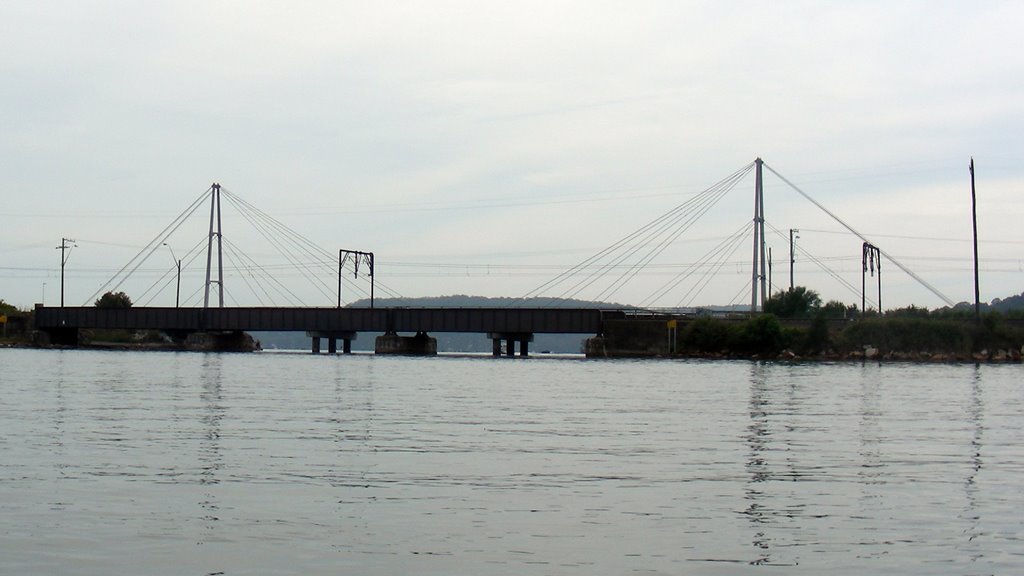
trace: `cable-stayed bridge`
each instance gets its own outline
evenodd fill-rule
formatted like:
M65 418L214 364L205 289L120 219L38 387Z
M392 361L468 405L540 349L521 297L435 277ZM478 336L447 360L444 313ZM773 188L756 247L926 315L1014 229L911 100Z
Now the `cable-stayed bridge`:
M646 298L634 304L642 315L654 314L657 303L670 299L682 303L694 300L737 254L749 249L749 279L736 295L749 291L749 313L760 311L771 291L771 263L765 234L785 235L765 219L763 182L766 169L862 242L865 247L862 279L868 270L868 246L871 250L870 271L879 273L879 293L870 303L881 308L881 262L882 256L948 304L953 302L759 158L581 262L553 276L503 308L375 308L375 292L393 298L401 295L378 278L380 268L372 252L346 249L330 252L216 183L206 190L89 298L83 307L37 308L37 325L59 343L77 343L79 330L88 328L155 329L179 337L197 332L306 331L313 339L314 352L323 337L333 353L339 340L347 353L358 332L381 332L394 337L392 352L430 351L422 345L430 332L480 332L492 338L496 356L505 341L507 354L513 353L516 342L525 356L534 333L603 334L606 320L624 318L626 311L563 307L566 301L583 298L600 301L613 301L625 286L642 280L644 271L657 266L672 246L754 172L753 217L736 218L741 223L707 252L660 281ZM100 294L119 291L151 257L166 250L173 256L176 265L136 294L136 306L129 309L104 309L86 305ZM283 259L283 264L265 265L224 234L222 200L231 206ZM205 221L205 206L210 207L205 237L194 243L179 258L172 247L176 233L197 214ZM301 278L302 283L336 306L306 306L293 286L278 277L281 270ZM205 262L205 280L199 288L181 293L181 267L194 268ZM175 308L152 307L147 304L175 284ZM342 307L343 290L369 300L369 309ZM242 286L260 306L239 306L230 294ZM832 275L855 294L858 288L843 277ZM225 267L233 273L234 288L225 285ZM863 307L869 302L863 282L860 291ZM401 332L416 333L413 337L398 337ZM815 262L814 256L803 250L804 257Z

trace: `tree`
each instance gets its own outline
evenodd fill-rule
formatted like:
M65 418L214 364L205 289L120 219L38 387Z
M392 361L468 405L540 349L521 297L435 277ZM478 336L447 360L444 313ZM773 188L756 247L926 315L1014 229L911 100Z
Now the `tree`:
M132 302L129 296L123 292L114 293L109 291L102 295L99 299L95 301L95 306L98 308L129 308L132 306Z
M12 305L7 303L2 299L0 299L0 315L12 314L18 311L16 307Z
M796 286L783 292L778 292L770 297L764 304L764 312L772 314L780 318L793 318L808 317L821 306L821 297L814 291L802 286Z
M831 318L835 319L842 318L851 319L859 317L859 308L855 305L848 305L836 300L831 300L821 306L817 311L817 315L826 318Z

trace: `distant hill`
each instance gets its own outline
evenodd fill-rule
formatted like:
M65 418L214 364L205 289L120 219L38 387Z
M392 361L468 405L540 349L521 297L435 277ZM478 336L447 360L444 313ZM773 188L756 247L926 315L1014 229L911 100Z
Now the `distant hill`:
M1004 298L995 298L989 303L982 302L980 306L982 313L991 312L1007 313L1024 311L1024 291L1021 294ZM951 311L956 312L973 313L975 304L967 302L960 302L951 308L943 308L936 311Z

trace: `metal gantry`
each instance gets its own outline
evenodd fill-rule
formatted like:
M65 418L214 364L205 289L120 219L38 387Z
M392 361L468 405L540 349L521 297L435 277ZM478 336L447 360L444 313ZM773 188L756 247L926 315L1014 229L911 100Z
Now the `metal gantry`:
M878 310L880 315L882 311L881 286L881 252L879 248L865 241L862 245L862 300L861 315L864 316L866 311L865 302L866 276L869 270L873 278L877 269L878 287Z
M338 272L337 308L341 308L342 294L342 281L343 267L349 258L353 258L353 267L354 277L358 278L360 262L367 264L369 270L370 284L370 308L374 308L374 254L371 252L366 252L351 250L339 249Z

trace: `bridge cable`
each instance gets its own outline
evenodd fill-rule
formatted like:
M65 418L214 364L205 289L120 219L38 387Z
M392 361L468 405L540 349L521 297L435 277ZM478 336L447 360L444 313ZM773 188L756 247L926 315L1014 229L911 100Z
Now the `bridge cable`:
M731 307L737 304L740 298L745 298L749 296L753 279L746 281L742 288L733 297L728 303L728 306ZM744 306L749 310L749 303Z
M262 228L266 234L275 231L286 239L293 247L309 255L327 272L332 276L337 273L337 262L336 255L329 253L305 237L236 195L227 192L228 197L241 213L244 208L250 216L250 223L256 226L257 221L262 223ZM401 297L397 292L379 281L375 281L375 285L384 293L394 297ZM334 297L330 294L331 288L322 280L317 277L316 282L326 289L321 291L326 297ZM308 266L286 255L297 269L304 269L311 273ZM368 296L368 291L357 285L349 285L358 293ZM275 247L284 255L285 251L283 242L277 242Z
M619 240L530 291L523 296L512 301L509 305L541 294L545 291L562 284L610 255L627 248L638 239L648 239L652 233L657 233L673 222L678 221L679 215L695 205L699 207L706 197L712 194L731 180L741 178L751 170L755 163L750 163L713 186L681 204ZM578 294L579 290L591 284L606 273L609 265L598 265L598 270L569 288L563 294ZM558 298L550 298L553 303ZM615 261L621 261L620 257Z
M294 251L288 249L285 245L286 241L295 244L294 239L284 235L280 237L274 235L270 227L258 219L258 215L251 212L240 205L236 205L240 214L244 218L291 263L294 268L302 273L305 278L326 297L330 298L331 294L324 291L325 283L314 271L310 269L308 264L301 261ZM309 255L309 250L304 251Z
M234 248L225 241L224 252L225 255L238 272L238 276L246 286L252 294L256 297L257 301L260 306L265 306L265 303L250 281L250 276L262 290L262 287L256 279L251 269L238 261Z
M310 263L303 262L300 256L296 255L295 250L296 246L307 257L311 258L317 266L326 267L322 259L313 254L309 248L296 240L299 235L249 204L232 195L230 199L239 201L235 205L239 212L290 264L290 268L298 271L326 297L331 297L324 291L325 283L310 267ZM260 268L269 276L268 266ZM289 248L286 244L291 244L293 248Z
M689 307L692 303L721 271L731 258L749 237L749 223L745 222L736 232L709 252L703 263L709 264L706 272L683 294L677 302L676 307L684 306ZM681 283L682 278L672 286L672 290ZM711 259L718 255L717 261ZM663 296L668 296L666 292Z
M241 270L248 270L254 280L270 301L274 300L262 283L257 280L255 274L251 271L254 269L261 271L270 281L270 287L274 289L276 293L282 297L291 304L305 305L302 299L277 278L266 271L264 267L259 264L233 243L229 243L233 254L237 255L243 261L239 268ZM262 301L257 294L253 291L258 300Z
M795 247L797 253L804 256L854 295L858 296L862 295L860 289L841 276L840 274L827 265L821 260L807 250L800 244L796 244ZM781 240L788 242L788 234L768 224L768 228ZM866 297L869 302L874 303L869 297Z
M177 265L174 265L137 297L137 300L141 302L152 290L166 278L168 279L155 291L149 299L142 302L141 306L147 306L169 286L176 278ZM200 248L205 247L208 240L204 237L185 253L185 255L181 260L185 264L182 266L186 267L194 261L201 253Z
M828 215L834 220L864 242L872 244L867 238L849 225L775 170L770 166L764 164L765 167L802 196ZM956 304L936 288L898 261L890 254L880 249L878 251L895 265L924 287L940 298L948 305L952 307Z
M187 220L201 205L211 191L212 185L197 198L150 242L91 296L87 299L83 306L87 306L105 291L115 291L161 246L163 242ZM111 288L107 288L134 263L133 268Z
M742 178L737 178L710 199L695 213L689 214L684 225L678 227L672 234L663 238L657 246L643 258L634 264L627 273L620 277L614 284L599 295L599 300L605 297L610 297L628 282L634 278L637 274L688 230L714 206L722 198L735 187ZM630 255L634 254L638 251L633 251Z
M598 272L591 274L589 278L581 281L573 286L574 290L569 295L570 297L578 294L585 288L592 285L619 265L633 256L656 240L659 236L673 230L680 230L673 227L679 220L692 214L697 214L696 217L704 213L716 202L721 198L720 187L716 186L667 214L668 219L658 223L654 228L648 230L641 241L603 265L599 266ZM620 280L629 280L629 272L636 274L639 270L639 262L634 262L629 271L620 278ZM608 288L597 298L606 297L608 293ZM694 220L690 217L684 230ZM693 213L686 208L694 208ZM613 283L612 288L618 290ZM679 237L680 232L674 236ZM670 244L672 239L670 235Z
M324 282L310 269L308 264L302 262L293 252L288 250L277 236L273 235L271 230L266 226L258 221L249 213L243 210L239 210L239 214L245 219L283 256L290 262L295 270L298 270L309 283L327 297L330 298L330 294L324 291Z
M640 302L640 307L649 307L657 300L666 296L680 284L695 274L701 269L709 269L701 277L677 303L676 307L681 306L683 301L696 289L698 294L720 268L724 266L742 240L746 238L749 228L749 223L745 222L738 230L725 238L695 262L685 266L683 270L670 279Z

